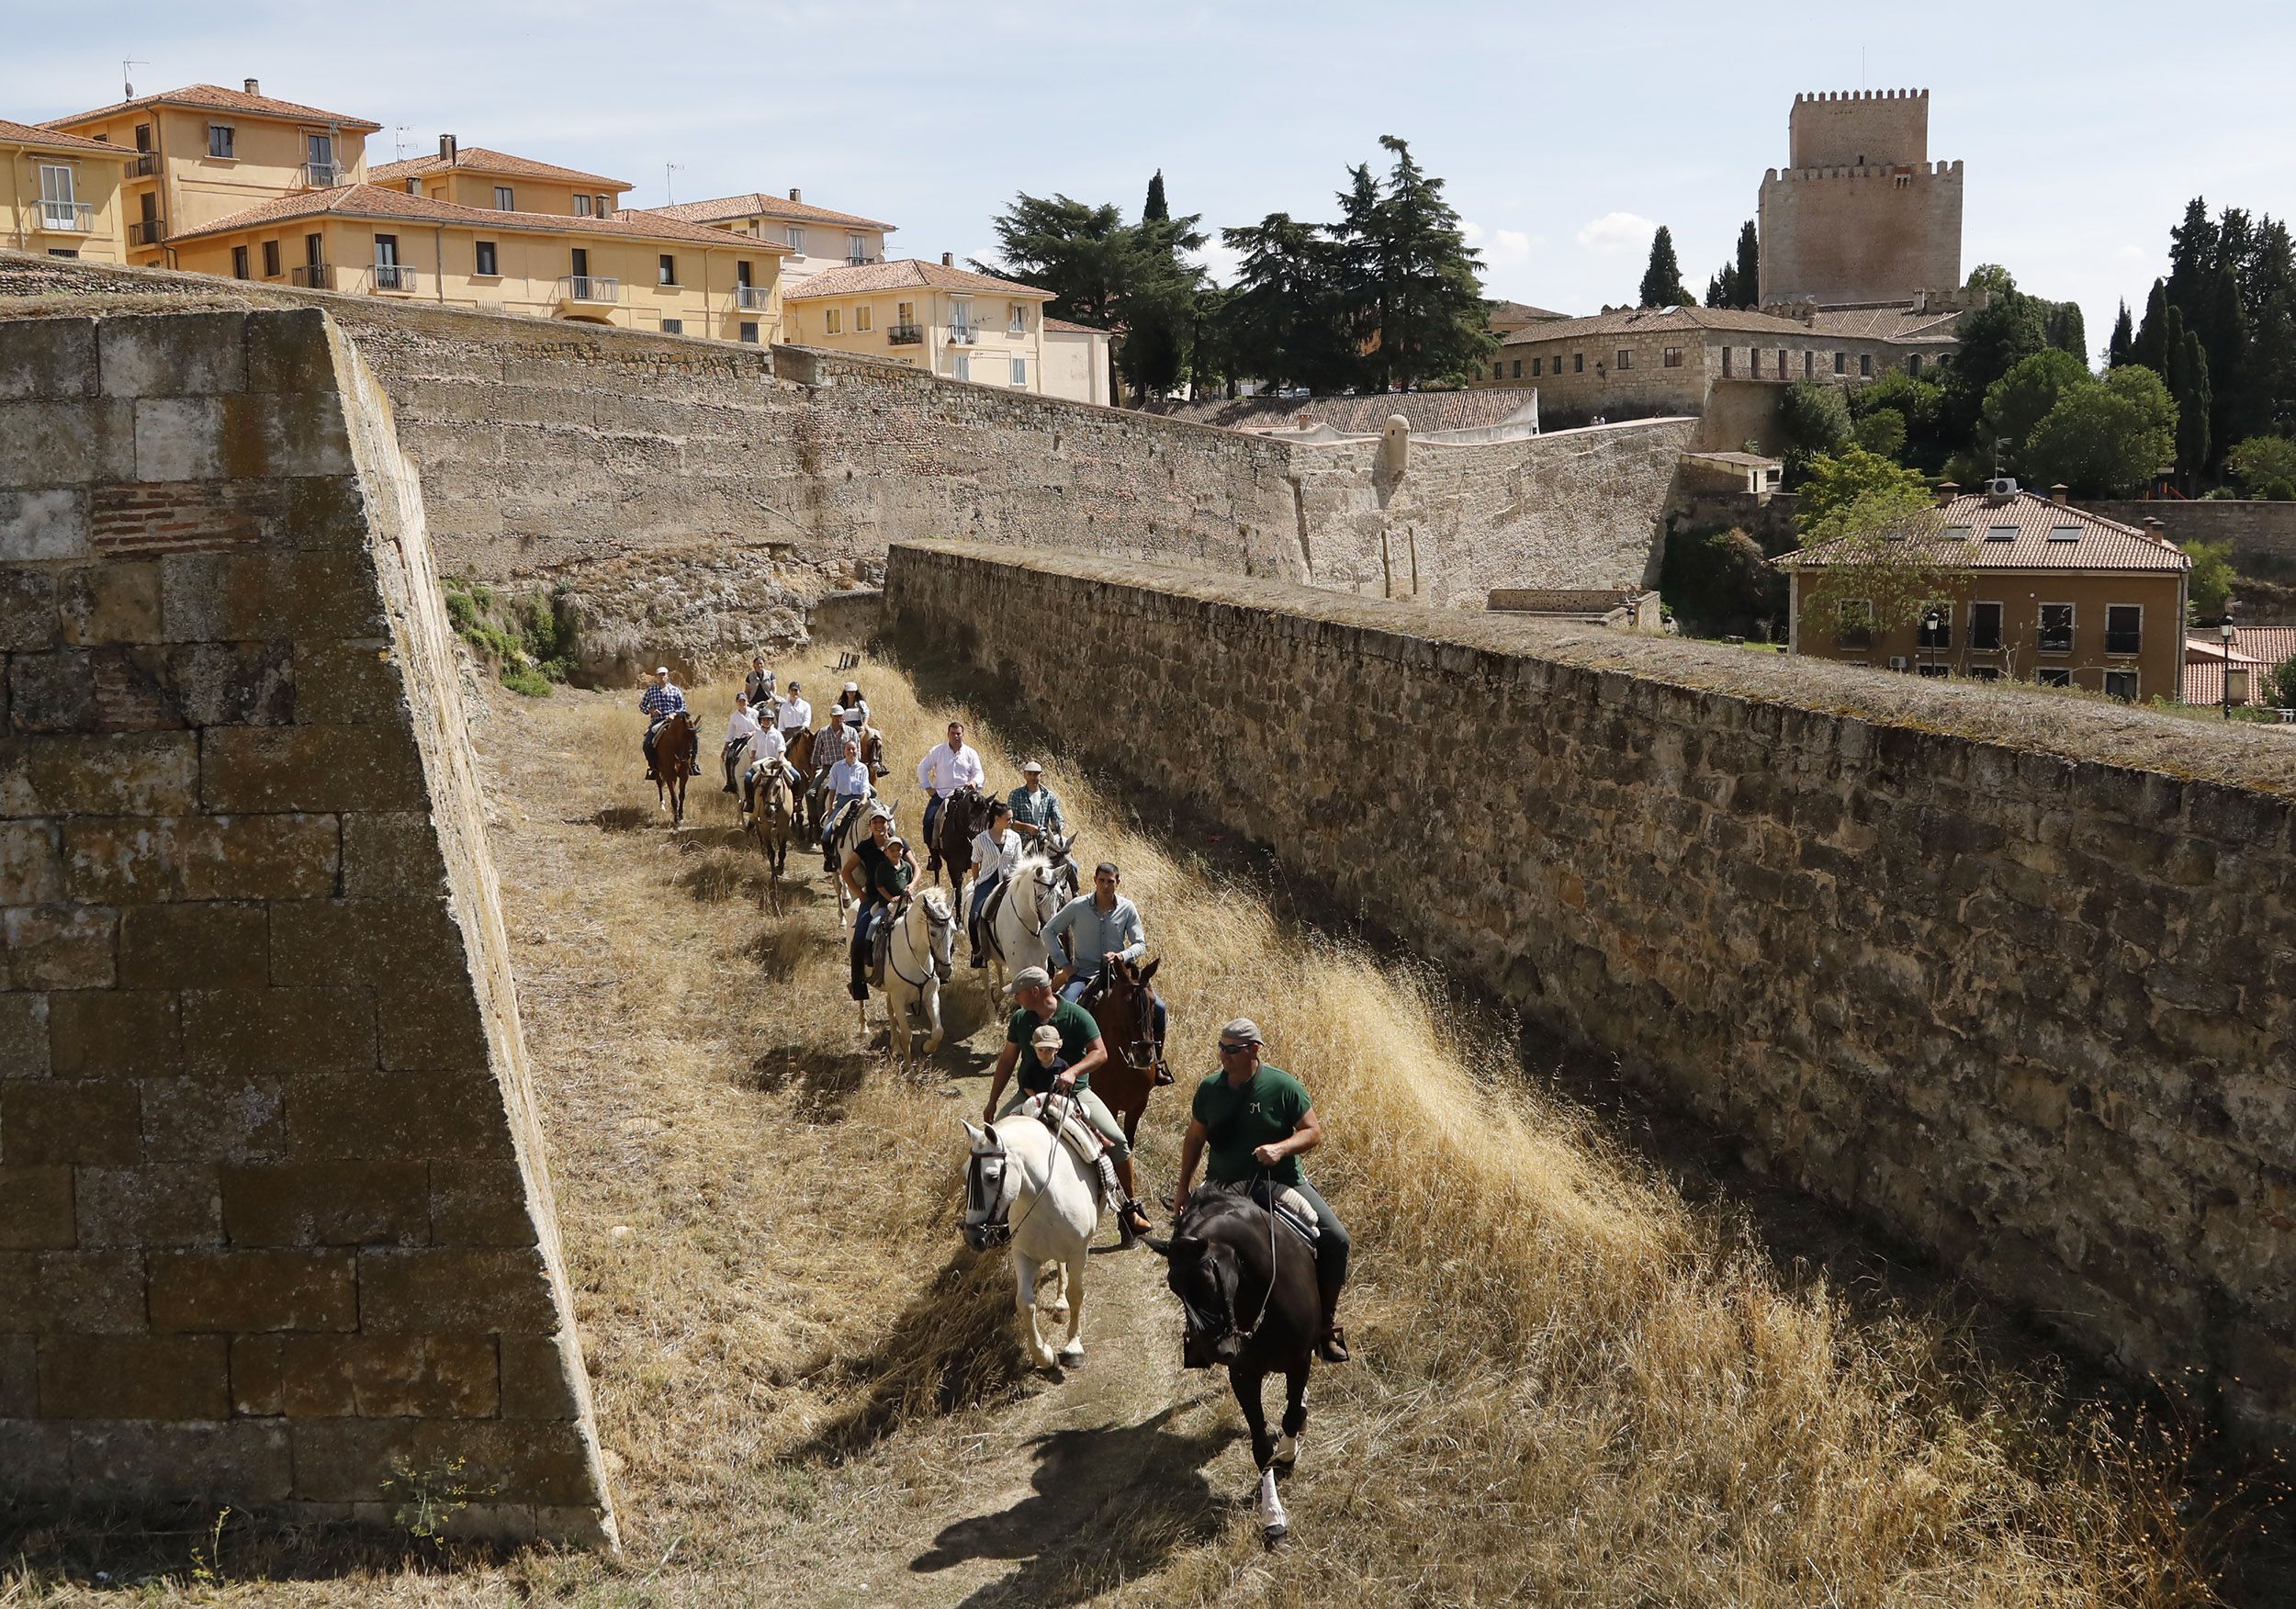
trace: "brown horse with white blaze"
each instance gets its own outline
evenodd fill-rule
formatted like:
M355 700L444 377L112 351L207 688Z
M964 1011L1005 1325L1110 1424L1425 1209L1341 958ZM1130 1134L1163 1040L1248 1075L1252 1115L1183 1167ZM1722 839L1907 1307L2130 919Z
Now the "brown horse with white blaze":
M1143 966L1122 959L1106 966L1078 1001L1097 1022L1107 1048L1107 1063L1093 1075L1093 1088L1121 1122L1128 1144L1132 1142L1152 1089L1173 1081L1155 1030L1157 997L1153 982L1161 965L1161 958Z
M698 736L690 714L681 710L668 716L660 725L654 745L658 807L670 812L673 827L682 825L688 780L698 774Z

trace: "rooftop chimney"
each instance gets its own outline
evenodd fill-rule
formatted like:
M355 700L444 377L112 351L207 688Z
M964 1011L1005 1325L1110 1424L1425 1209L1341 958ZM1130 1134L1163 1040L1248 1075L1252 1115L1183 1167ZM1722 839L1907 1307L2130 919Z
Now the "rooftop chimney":
M940 255L941 265L945 267L953 267L953 253L945 252Z
M1937 499L1940 506L1947 506L1958 499L1960 489L1958 483L1948 480L1941 483L1937 489Z
M2147 517L2142 524L2146 534L2157 540L2167 540L2166 525L2157 517Z
M244 93L253 96L261 94L259 80L252 76L243 80Z
M451 164L456 163L458 157L458 143L456 136L450 133L441 135L439 139L439 157L442 162Z
M789 189L788 197L793 203L802 203L802 191L800 187L793 186Z
M2051 486L2050 490L2053 502L2060 506L2067 506L2069 489L2065 483L2055 483Z

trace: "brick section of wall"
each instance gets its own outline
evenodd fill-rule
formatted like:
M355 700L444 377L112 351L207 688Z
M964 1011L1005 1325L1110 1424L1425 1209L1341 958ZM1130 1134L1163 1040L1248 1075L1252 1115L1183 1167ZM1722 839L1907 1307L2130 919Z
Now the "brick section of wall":
M318 310L305 309L0 321L0 1491L17 1496L233 1502L321 1517L384 1518L394 1475L464 1458L472 1531L611 1543L613 1533L572 1326L450 643L414 487L378 383Z
M2282 1433L2296 1417L2295 1092L2296 756L2268 734L2222 734L2171 718L1649 638L1399 606L1140 565L929 543L893 550L885 605L896 640L962 653L1094 761L1178 795L1275 849L1291 871L1568 1039L1612 1052L1675 1103L1745 1137L1778 1172L1913 1242L2125 1371L2205 1381L2237 1424ZM1415 758L1407 786L1385 770L1332 765L1329 735L1361 726L1368 688L1383 725L1463 734ZM1081 723L1071 686L1078 657L1109 668ZM1200 741L1203 711L1221 711L1221 742ZM1003 623L1047 620L1059 633L1007 631Z

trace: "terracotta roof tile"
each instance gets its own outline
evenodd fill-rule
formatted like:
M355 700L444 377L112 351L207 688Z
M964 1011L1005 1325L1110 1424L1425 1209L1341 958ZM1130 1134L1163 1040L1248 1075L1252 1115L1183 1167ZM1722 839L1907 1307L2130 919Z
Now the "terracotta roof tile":
M1565 320L1570 315L1512 300L1498 300L1491 304L1490 321L1494 325L1502 323L1514 324Z
M786 248L761 242L746 242L726 233L625 212L607 219L488 209L409 195L402 190L363 184L307 192L266 201L170 239L183 241L236 232L267 224L321 216L332 216L463 225L480 229L518 230L564 234L613 235L725 247L737 244L767 253L786 254Z
M157 106L174 106L213 110L225 110L296 121L330 123L353 131L378 132L381 126L375 122L254 94L202 84L118 102L85 112L49 120L45 127L62 128L107 118L132 108Z
M1941 562L1988 570L2071 570L2182 572L2190 568L2190 559L2172 544L2132 527L2028 491L2020 491L2005 503L1994 503L1983 493L1965 494L1924 514L1928 534L1920 539L1938 546ZM1823 567L1829 544L1773 560L1784 568Z
M1809 328L1798 321L1739 309L1719 309L1679 307L1653 309L1622 309L1596 315L1535 322L1507 335L1500 344L1511 346L1621 333L1706 329L1807 337Z
M433 154L369 167L369 182L379 185L461 169L482 173L531 178L616 191L632 189L631 183L477 147L460 149L454 162Z
M1818 309L1807 328L1817 333L1863 339L1956 341L1959 312L1941 311L1916 312L1910 303L1886 306Z
M717 223L752 217L766 217L797 223L816 222L892 232L897 226L855 215L846 214L789 199L786 196L755 191L744 195L671 205L652 210L678 220L692 223Z
M1042 328L1049 332L1106 335L1109 332L1099 328L1046 316L1042 321Z
M883 263L831 269L811 276L784 293L785 301L866 294L912 287L1015 295L1048 301L1053 294L1038 287L919 259L900 259Z
M132 157L139 153L124 147L74 134L0 118L0 142L28 144L49 149L99 152L119 157Z

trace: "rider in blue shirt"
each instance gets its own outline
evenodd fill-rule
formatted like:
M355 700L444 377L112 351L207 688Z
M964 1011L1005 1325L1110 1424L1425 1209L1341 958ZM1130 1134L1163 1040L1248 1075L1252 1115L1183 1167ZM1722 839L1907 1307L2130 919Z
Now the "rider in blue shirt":
M1101 861L1095 869L1093 891L1070 901L1046 924L1042 936L1057 971L1054 977L1062 998L1075 1002L1086 993L1105 966L1118 961L1137 962L1145 952L1144 930L1135 904L1119 894L1120 872L1114 862ZM1160 1044L1165 1039L1167 1013L1164 1000L1157 996L1152 1034Z
M642 741L642 748L647 769L647 780L657 780L656 745L660 726L671 714L687 713L688 707L682 692L671 682L670 669L665 666L657 668L655 683L645 690L640 700L640 712L649 717L649 725Z

